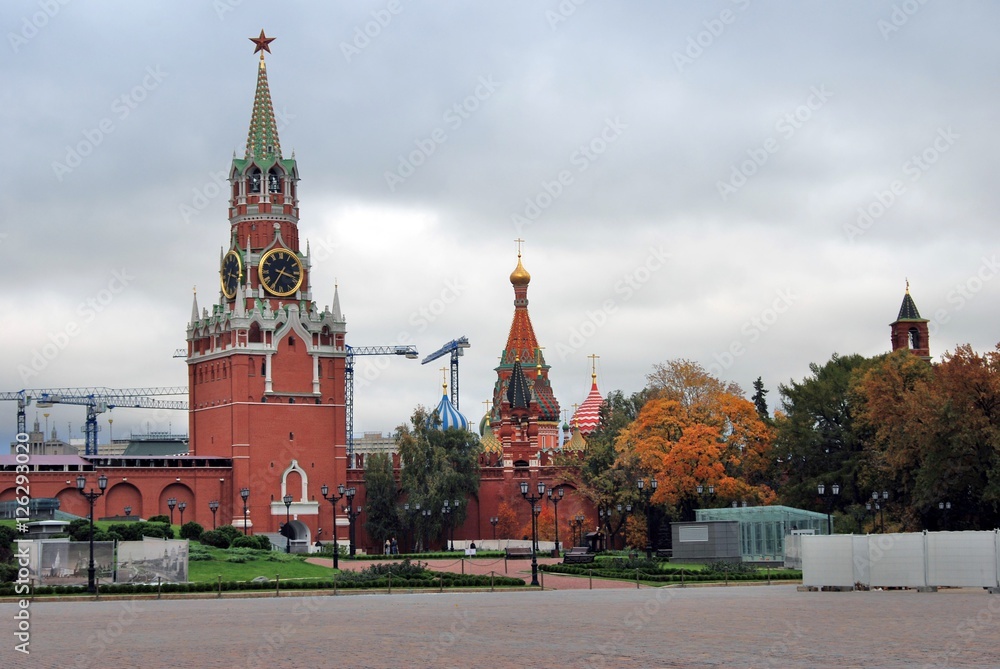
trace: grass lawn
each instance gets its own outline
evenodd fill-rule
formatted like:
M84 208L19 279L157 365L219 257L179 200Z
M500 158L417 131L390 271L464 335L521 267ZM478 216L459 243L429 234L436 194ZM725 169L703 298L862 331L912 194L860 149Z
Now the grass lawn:
M215 582L221 574L222 581L247 581L262 575L273 580L276 574L280 574L281 579L331 579L334 571L330 568L304 562L306 555L289 555L279 552L241 552L238 556L247 558L246 562L233 562L228 560L232 554L226 550L204 546L196 542L190 542L194 552L207 552L214 558L210 560L189 560L189 580L193 582Z

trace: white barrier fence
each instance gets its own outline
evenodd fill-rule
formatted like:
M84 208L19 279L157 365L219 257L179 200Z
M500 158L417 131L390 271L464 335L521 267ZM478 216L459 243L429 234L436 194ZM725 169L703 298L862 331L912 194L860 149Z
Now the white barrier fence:
M995 531L933 532L866 535L801 536L801 554L804 585L814 587L905 587L909 588L934 587L973 587L1000 588L1000 530Z

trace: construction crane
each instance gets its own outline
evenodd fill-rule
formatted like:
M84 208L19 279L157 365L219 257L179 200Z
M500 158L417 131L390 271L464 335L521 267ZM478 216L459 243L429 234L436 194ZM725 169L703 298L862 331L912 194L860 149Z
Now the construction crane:
M450 367L451 375L451 402L455 409L459 411L459 376L458 372L459 362L458 358L463 355L463 349L471 347L467 338L463 336L457 339L452 340L433 353L423 359L422 364L426 364L443 356L450 353L451 357Z
M0 393L0 400L17 401L17 433L26 433L26 409L33 401L38 408L47 408L57 404L81 405L86 407L87 414L84 429L86 455L97 455L98 414L114 408L133 408L187 410L188 406L187 401L156 400L152 396L185 395L189 392L186 386L178 387L161 387L118 389L95 387L45 389L24 389L17 391Z
M418 358L418 352L415 346L409 345L377 346L356 347L345 345L346 352L345 365L345 391L348 468L353 469L355 465L354 458L353 416L354 408L354 356L393 355L403 356L410 360Z

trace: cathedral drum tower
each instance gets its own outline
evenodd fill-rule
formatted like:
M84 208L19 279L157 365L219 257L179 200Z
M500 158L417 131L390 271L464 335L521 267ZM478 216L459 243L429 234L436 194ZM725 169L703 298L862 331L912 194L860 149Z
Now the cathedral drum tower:
M319 310L313 300L310 256L299 249L298 173L295 158L283 159L268 83L264 54L273 40L260 33L254 53L260 52L255 95L245 155L231 161L228 244L221 253L219 301L199 312L196 295L187 332L188 349L190 454L232 458L233 479L219 482L222 517L243 528L245 490L247 511L247 531L276 532L289 514L297 545L308 545L325 524L319 520L323 502L320 489L324 484L333 488L346 481L345 324L335 287L332 306ZM324 529L322 539L333 535Z

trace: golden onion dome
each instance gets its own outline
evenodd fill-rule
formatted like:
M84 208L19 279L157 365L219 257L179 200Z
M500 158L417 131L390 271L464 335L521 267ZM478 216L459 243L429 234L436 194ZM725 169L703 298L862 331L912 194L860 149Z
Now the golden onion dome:
M517 266L510 276L510 282L515 286L527 286L530 281L530 274L522 265L520 253L518 255L518 262Z

